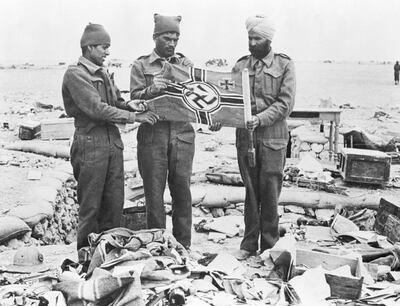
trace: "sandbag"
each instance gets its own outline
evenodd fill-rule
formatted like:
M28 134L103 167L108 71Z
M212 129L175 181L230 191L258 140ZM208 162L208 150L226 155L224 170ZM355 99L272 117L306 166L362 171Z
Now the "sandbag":
M9 240L13 238L19 237L32 230L29 227L24 221L17 217L13 216L3 216L1 217L0 218L0 244Z
M206 207L226 207L233 204L244 202L245 196L245 188L241 187L232 186L216 185L206 184L208 185L199 185L191 186L192 200L192 205L200 205ZM168 204L172 204L172 199L168 190L166 190L164 194L164 202Z
M54 144L42 142L34 141L22 141L24 142L12 143L8 144L4 146L4 149L18 151L28 152L35 153L41 155L53 157L57 157L69 159L70 157L70 150L69 146Z
M219 184L230 185L239 186L243 186L243 182L240 173L232 172L213 172L211 173L206 173L205 175L208 181Z
M51 203L42 199L41 201L37 201L31 204L22 205L12 208L8 213L8 215L16 217L23 221L27 225L32 228L36 225L42 220L47 217L51 217L53 214L53 208Z

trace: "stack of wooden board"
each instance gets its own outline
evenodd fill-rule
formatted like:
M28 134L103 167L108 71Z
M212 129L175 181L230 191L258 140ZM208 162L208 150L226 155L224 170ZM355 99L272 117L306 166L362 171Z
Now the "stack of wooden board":
M55 119L47 119L41 121L41 139L46 140L68 139L72 137L74 132L74 118L57 118Z

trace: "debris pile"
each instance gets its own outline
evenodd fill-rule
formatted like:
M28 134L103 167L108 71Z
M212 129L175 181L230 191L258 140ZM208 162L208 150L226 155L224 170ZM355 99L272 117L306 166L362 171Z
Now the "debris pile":
M61 266L51 270L22 276L9 273L9 267L0 264L0 305L77 305L87 303L105 305L295 305L363 305L377 303L384 305L396 305L400 296L400 206L397 201L380 195L370 184L371 179L356 186L363 191L355 196L350 189L354 186L346 182L343 171L323 163L325 150L315 145L314 138L310 137L310 146L301 152L298 159L288 159L279 207L281 237L274 248L240 262L231 253L232 241L238 241L244 233L244 210L245 192L235 157L229 157L231 162L222 162L204 172L194 174L195 182L192 187L193 222L197 237L201 242L201 252L185 251L166 231L157 229L136 231L127 228L137 219L127 217L128 210L135 213L140 211L131 208L138 203L143 204L144 192L137 170L136 160L132 159L125 174L126 187L125 227L99 234L90 235L91 248L81 251L77 263L66 258ZM0 222L0 252L9 248L18 249L31 245L68 244L75 241L78 206L76 199L75 181L65 173L55 181L33 171L29 176L30 180L41 181L45 186L35 192L40 202L3 212ZM21 169L32 166L39 170L47 169L30 158L16 157L5 159L0 157L1 165ZM10 150L31 151L44 155L59 156L57 149L23 141L24 145ZM221 142L208 140L203 146L205 153L217 155L221 153ZM392 171L391 182L378 188L387 189L396 187L396 171ZM167 214L171 211L171 198L167 190L164 197ZM145 217L145 209L141 205L140 218ZM213 245L215 252L209 252L208 245Z

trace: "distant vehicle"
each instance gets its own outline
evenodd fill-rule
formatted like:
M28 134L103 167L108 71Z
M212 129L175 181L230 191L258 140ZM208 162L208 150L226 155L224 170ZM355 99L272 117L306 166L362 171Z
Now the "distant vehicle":
M206 61L205 65L208 67L211 66L215 66L219 67L228 66L228 64L226 59L221 59L213 58L215 59L211 59L207 61Z

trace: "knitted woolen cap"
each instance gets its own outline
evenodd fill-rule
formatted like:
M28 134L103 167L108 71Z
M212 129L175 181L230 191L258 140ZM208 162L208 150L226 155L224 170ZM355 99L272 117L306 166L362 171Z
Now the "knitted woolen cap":
M110 45L111 41L110 35L108 34L102 25L89 23L85 28L82 36L80 42L80 46L82 47L92 45L97 45L106 44Z
M179 29L180 22L182 18L181 16L165 16L157 14L154 14L154 24L155 22L154 30L154 34L157 35L167 32L175 32L179 34L180 32L180 27Z

